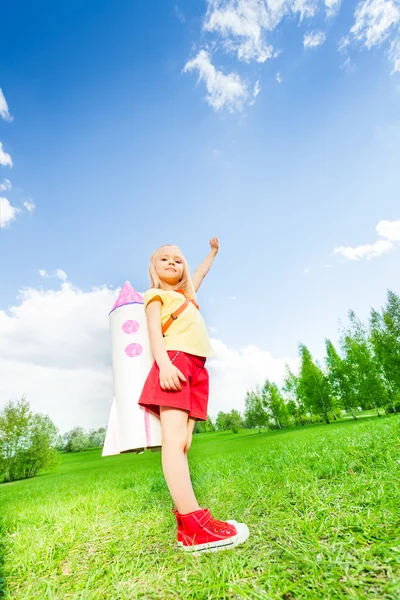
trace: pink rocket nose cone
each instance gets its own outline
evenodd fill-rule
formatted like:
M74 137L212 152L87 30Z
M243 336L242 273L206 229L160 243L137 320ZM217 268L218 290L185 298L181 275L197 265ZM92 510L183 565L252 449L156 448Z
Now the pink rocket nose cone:
M142 296L134 289L127 280L123 286L119 295L110 313L114 311L118 307L128 304L143 304L144 300Z

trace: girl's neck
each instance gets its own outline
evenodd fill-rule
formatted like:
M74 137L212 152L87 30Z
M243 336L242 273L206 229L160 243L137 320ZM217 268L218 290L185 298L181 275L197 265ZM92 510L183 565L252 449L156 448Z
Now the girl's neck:
M170 285L166 283L161 281L160 285L160 289L167 291L177 291L176 286Z

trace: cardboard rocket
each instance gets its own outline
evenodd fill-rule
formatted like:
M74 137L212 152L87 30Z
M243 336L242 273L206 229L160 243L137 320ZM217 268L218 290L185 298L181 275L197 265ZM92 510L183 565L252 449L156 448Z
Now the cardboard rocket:
M102 455L106 456L118 454L123 452L142 451L146 448L156 448L161 446L161 429L159 417L137 404L148 374L154 361L150 348L145 315L143 297L126 281L109 315L111 339L112 363L114 387L114 398L111 409Z

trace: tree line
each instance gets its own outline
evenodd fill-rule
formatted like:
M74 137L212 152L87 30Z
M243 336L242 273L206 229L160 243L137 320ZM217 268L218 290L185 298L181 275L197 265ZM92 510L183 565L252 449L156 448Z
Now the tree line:
M243 417L236 410L229 413L219 413L215 423L196 424L196 432L214 429L238 431L239 427L280 429L292 425L303 425L321 420L329 423L339 417L344 411L356 419L360 410L374 409L379 417L382 411L395 413L400 412L400 296L389 289L384 307L379 311L372 309L368 325L364 324L353 311L349 311L349 324L339 330L339 345L337 349L330 339L325 340L326 353L322 364L313 358L309 349L301 342L299 346L299 371L295 373L286 365L282 387L268 380L261 386L247 392Z

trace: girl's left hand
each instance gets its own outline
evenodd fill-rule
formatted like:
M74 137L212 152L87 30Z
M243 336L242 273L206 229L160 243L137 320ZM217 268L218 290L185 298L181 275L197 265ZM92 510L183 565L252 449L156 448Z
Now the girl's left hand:
M217 238L215 237L210 240L210 245L212 249L218 251L219 247L219 243Z

